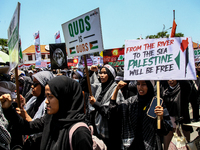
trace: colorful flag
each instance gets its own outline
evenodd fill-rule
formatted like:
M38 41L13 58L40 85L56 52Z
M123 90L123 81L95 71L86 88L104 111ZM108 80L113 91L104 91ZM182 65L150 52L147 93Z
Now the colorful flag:
M101 57L103 57L103 51L101 51L100 54Z
M61 43L60 32L61 31L57 31L55 34L55 43Z
M76 52L76 51L75 47L71 47L70 49L69 47L70 53L71 54L75 54Z
M175 20L173 20L173 24L170 37L175 37L176 28L177 24L176 24Z
M95 41L93 41L89 43L90 45L90 50L97 49L98 49L98 44L97 46L98 42L97 40Z
M34 38L35 51L36 61L41 62L41 55L40 44L39 31L38 31L33 34Z

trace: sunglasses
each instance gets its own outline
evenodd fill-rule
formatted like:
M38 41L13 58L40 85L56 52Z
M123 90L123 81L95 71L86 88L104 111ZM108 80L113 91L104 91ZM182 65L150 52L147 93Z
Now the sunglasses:
M33 83L31 84L35 87L39 85L41 83L35 82L37 83Z

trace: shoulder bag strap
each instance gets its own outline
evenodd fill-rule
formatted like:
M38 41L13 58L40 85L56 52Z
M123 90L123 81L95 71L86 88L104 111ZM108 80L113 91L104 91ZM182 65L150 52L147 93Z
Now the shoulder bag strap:
M74 124L70 130L69 133L69 138L70 150L73 150L72 143L72 136L75 130L80 127L82 126L88 128L89 130L89 128L86 123L82 122L77 122L79 123Z

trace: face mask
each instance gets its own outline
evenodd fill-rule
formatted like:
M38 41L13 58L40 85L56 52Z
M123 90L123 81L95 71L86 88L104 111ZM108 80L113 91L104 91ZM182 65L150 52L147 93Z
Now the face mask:
M78 82L80 81L77 79L73 79Z

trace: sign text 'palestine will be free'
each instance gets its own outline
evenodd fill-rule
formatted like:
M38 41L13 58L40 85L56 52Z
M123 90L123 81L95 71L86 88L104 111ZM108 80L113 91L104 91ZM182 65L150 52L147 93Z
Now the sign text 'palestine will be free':
M194 53L192 43L192 39L188 37L178 37L174 38L151 39L141 40L125 40L125 52L124 77L125 80L171 80L169 79L178 80L188 80L188 79L192 80L196 79L195 65L194 60Z
M69 57L80 56L96 52L103 51L103 46L101 29L100 16L99 8L97 8L76 18L69 21L63 24L62 23L62 27L64 35L66 45L68 54Z

